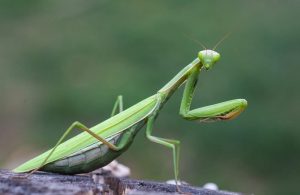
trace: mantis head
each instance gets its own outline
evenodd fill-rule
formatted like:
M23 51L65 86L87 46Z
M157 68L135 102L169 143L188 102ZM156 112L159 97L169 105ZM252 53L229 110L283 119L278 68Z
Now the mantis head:
M220 59L220 55L219 53L212 50L204 49L206 50L203 50L198 53L198 57L205 68L207 70L208 70L213 67L214 64Z
M204 49L198 53L198 57L201 63L204 67L207 70L211 69L216 62L219 61L220 57L220 54L218 52L214 51L220 43L224 41L231 33L232 32L228 32L226 35L221 38L213 48L212 50L206 48L201 42L197 41L196 42L200 44Z

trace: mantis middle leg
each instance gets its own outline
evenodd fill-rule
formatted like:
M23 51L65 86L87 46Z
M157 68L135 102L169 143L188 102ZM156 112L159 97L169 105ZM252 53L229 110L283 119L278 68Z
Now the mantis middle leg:
M179 165L179 155L180 145L180 141L176 140L169 139L157 137L152 135L154 121L155 119L155 115L151 115L153 116L150 116L147 122L146 133L146 137L151 141L165 146L172 149L173 153L173 162L175 179L177 190L180 191L180 190L177 184L178 184Z

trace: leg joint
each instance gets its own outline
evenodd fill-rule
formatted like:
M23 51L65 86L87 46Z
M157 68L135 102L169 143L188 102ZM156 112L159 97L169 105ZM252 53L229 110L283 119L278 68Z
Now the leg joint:
M72 126L76 126L82 124L78 121L76 121L72 123Z
M184 113L180 112L179 115L183 118L187 120L193 120L194 119L194 115L193 117L192 115L188 113Z

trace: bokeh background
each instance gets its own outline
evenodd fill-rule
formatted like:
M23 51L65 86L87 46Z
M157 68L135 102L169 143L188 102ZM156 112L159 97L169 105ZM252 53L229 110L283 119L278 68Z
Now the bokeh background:
M182 89L177 92L164 109L157 121L155 128L155 135L181 140L180 175L182 179L194 185L200 186L208 182L214 182L222 189L250 193L271 195L282 194L299 194L300 170L300 130L298 120L299 115L300 83L299 48L300 39L299 12L300 2L296 0L282 1L192 1L166 0L140 1L136 0L120 1L97 0L87 1L74 0L70 1L59 0L39 1L29 0L25 1L0 1L0 168L11 168L52 146L71 123L76 120L91 126L109 117L116 95L123 94L126 108L154 93L175 75L179 70L193 60L202 48L190 39L197 39L210 48L228 32L232 32L231 36L220 45L217 50L223 56L211 71L201 73L193 104L194 108L236 98L246 98L250 105L239 118L228 122L208 123L196 123L183 120L178 115ZM149 142L141 131L131 148L118 160L131 168L133 178L163 181L173 178L172 157L169 149Z

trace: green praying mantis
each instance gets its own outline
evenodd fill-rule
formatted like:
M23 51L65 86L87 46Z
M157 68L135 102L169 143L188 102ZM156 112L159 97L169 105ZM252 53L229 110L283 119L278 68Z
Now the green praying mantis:
M213 50L204 49L198 53L197 58L184 68L164 86L153 95L128 108L129 109L123 110L123 101L122 96L118 97L114 105L111 117L104 121L90 128L77 121L72 124L65 132L53 148L26 162L13 170L16 173L30 172L29 175L38 170L48 172L67 174L73 174L86 173L105 166L128 149L137 133L146 125L146 137L151 141L167 147L172 150L173 158L174 174L177 190L180 191L178 185L179 163L179 154L180 142L176 140L157 137L152 134L155 120L163 107L169 99L180 86L185 83L185 86L181 102L179 114L185 119L194 121L199 120L203 122L210 121L215 121L232 119L239 115L247 106L247 101L244 99L235 99L195 109L190 109L199 74L202 70L210 70L220 58L220 54ZM84 132L65 141L66 136L74 129L78 129Z

